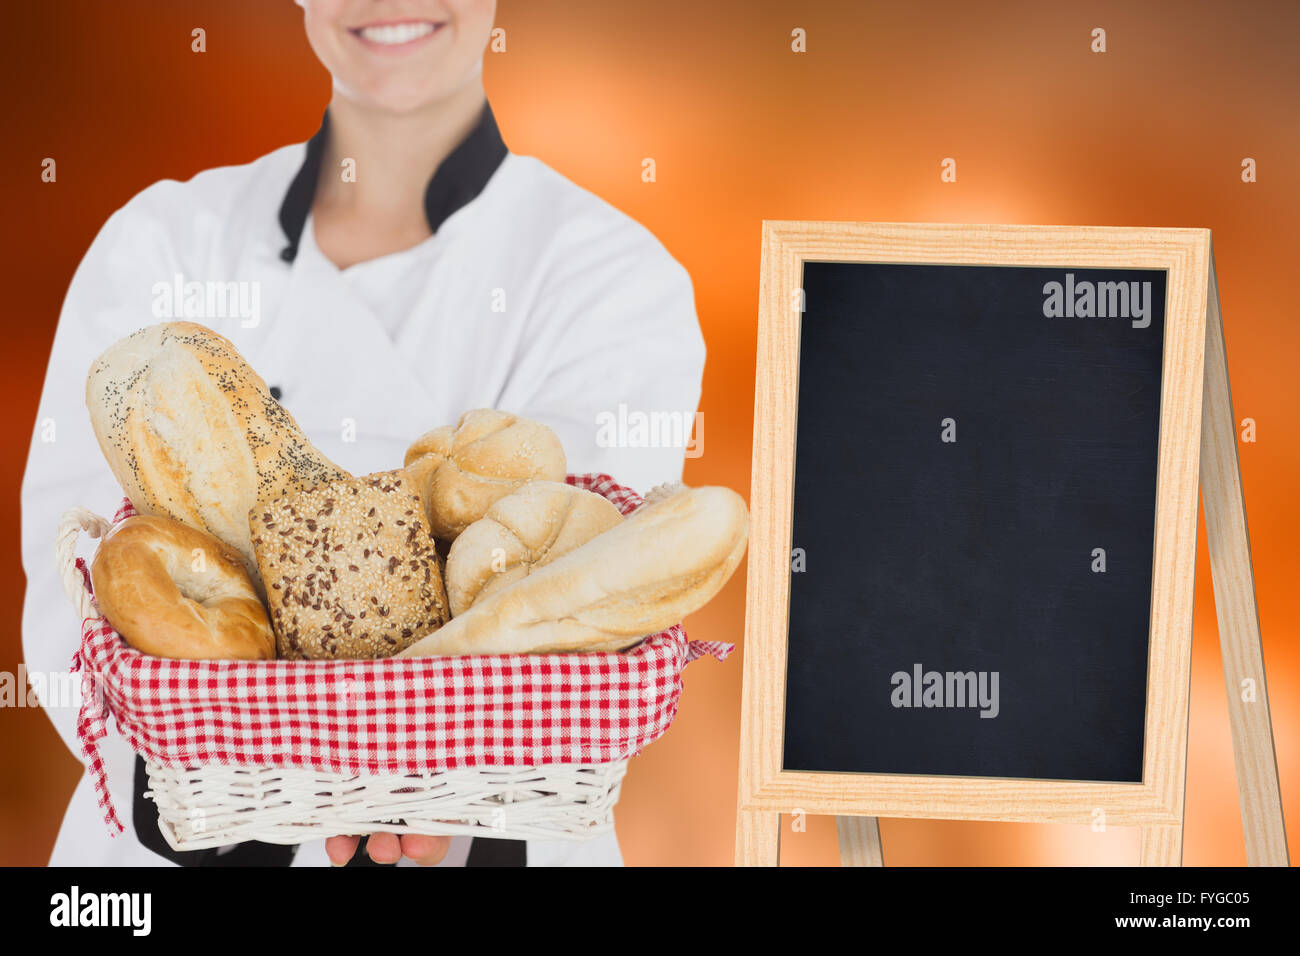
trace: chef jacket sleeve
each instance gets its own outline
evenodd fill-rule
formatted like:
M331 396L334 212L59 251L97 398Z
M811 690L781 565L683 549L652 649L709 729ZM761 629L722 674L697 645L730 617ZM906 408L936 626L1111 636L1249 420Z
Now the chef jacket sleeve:
M703 424L695 428L705 356L689 274L645 228L622 216L617 228L591 233L585 241L563 245L553 258L530 321L529 349L499 406L545 423L556 431L566 451L569 472L606 473L643 494L659 483L681 480L684 458L702 452Z
M157 218L143 211L169 184L160 184L143 193L109 219L86 253L69 286L55 333L21 489L21 537L26 586L22 623L24 662L41 703L65 744L82 760L75 732L78 699L68 689L76 685L68 676L70 662L81 640L77 613L63 592L52 552L56 528L63 511L78 504L111 519L123 496L97 444L84 402L86 376L93 360L114 342L137 329L157 321L151 310L154 285L181 271ZM81 553L89 551L83 535Z

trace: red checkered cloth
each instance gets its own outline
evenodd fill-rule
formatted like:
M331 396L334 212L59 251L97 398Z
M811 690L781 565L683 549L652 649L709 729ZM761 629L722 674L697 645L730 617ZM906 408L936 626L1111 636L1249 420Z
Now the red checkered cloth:
M423 774L464 767L613 762L636 753L667 730L677 711L684 665L706 654L723 661L735 647L727 643L690 641L680 624L649 637L625 653L475 656L339 661L186 661L147 656L128 646L103 619L84 620L82 644L72 664L94 692L84 693L77 728L107 826L114 835L123 829L112 804L97 742L107 734L107 713L114 715L117 730L136 752L162 765L183 768L210 764L291 767L350 774L384 773ZM601 494L629 515L643 499L605 475L570 475L568 483ZM125 501L114 524L135 513ZM91 583L83 562L79 562L88 591Z

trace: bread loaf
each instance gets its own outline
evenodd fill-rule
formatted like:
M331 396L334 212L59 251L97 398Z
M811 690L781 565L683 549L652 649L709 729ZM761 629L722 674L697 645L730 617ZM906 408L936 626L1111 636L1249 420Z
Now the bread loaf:
M248 513L255 504L348 476L310 444L290 414L273 398L263 380L246 363L228 340L204 326L185 321L148 326L113 345L93 363L86 384L86 400L96 437L112 471L139 514L166 516L211 534L239 552L251 576L258 574L249 534Z
M452 616L458 616L476 603L548 564L622 521L621 513L610 501L595 493L557 482L535 481L492 503L485 516L469 526L452 544L446 563L446 583Z
M491 504L531 480L564 481L566 470L564 451L557 437L548 427L499 410L481 409L464 413L455 427L445 426L425 434L409 447L404 463L421 497L434 536L450 541L485 514Z
M251 514L252 540L264 580L280 656L288 658L380 658L390 656L443 624L449 618L440 562L417 498L401 470L336 481L262 505Z
M267 659L274 656L275 642L270 623L239 553L210 535L173 520L155 516L132 516L113 529L99 544L90 568L95 597L101 612L128 643L147 654L178 659Z
M719 487L688 488L638 510L616 526L477 604L436 632L409 647L400 656L527 653L623 650L645 636L669 627L708 602L731 576L743 555L747 541L748 517L744 502L734 491Z

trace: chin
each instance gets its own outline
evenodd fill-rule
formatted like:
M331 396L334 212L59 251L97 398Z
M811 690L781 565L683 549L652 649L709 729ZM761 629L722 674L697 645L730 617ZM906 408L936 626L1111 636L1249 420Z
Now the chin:
M373 109L390 113L405 113L416 112L446 99L450 94L451 90L416 88L383 88L372 90L361 91L353 98Z
M336 84L338 91L351 100L369 108L394 113L412 112L433 105L454 95L458 88L458 84L450 80L431 75L426 71L417 76L364 76L351 83Z

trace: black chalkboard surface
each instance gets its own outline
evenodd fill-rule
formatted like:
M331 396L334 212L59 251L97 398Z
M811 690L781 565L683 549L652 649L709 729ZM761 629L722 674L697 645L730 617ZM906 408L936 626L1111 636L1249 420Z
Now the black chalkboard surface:
M1152 270L804 262L801 322L783 763L786 770L1141 782L1167 272Z

